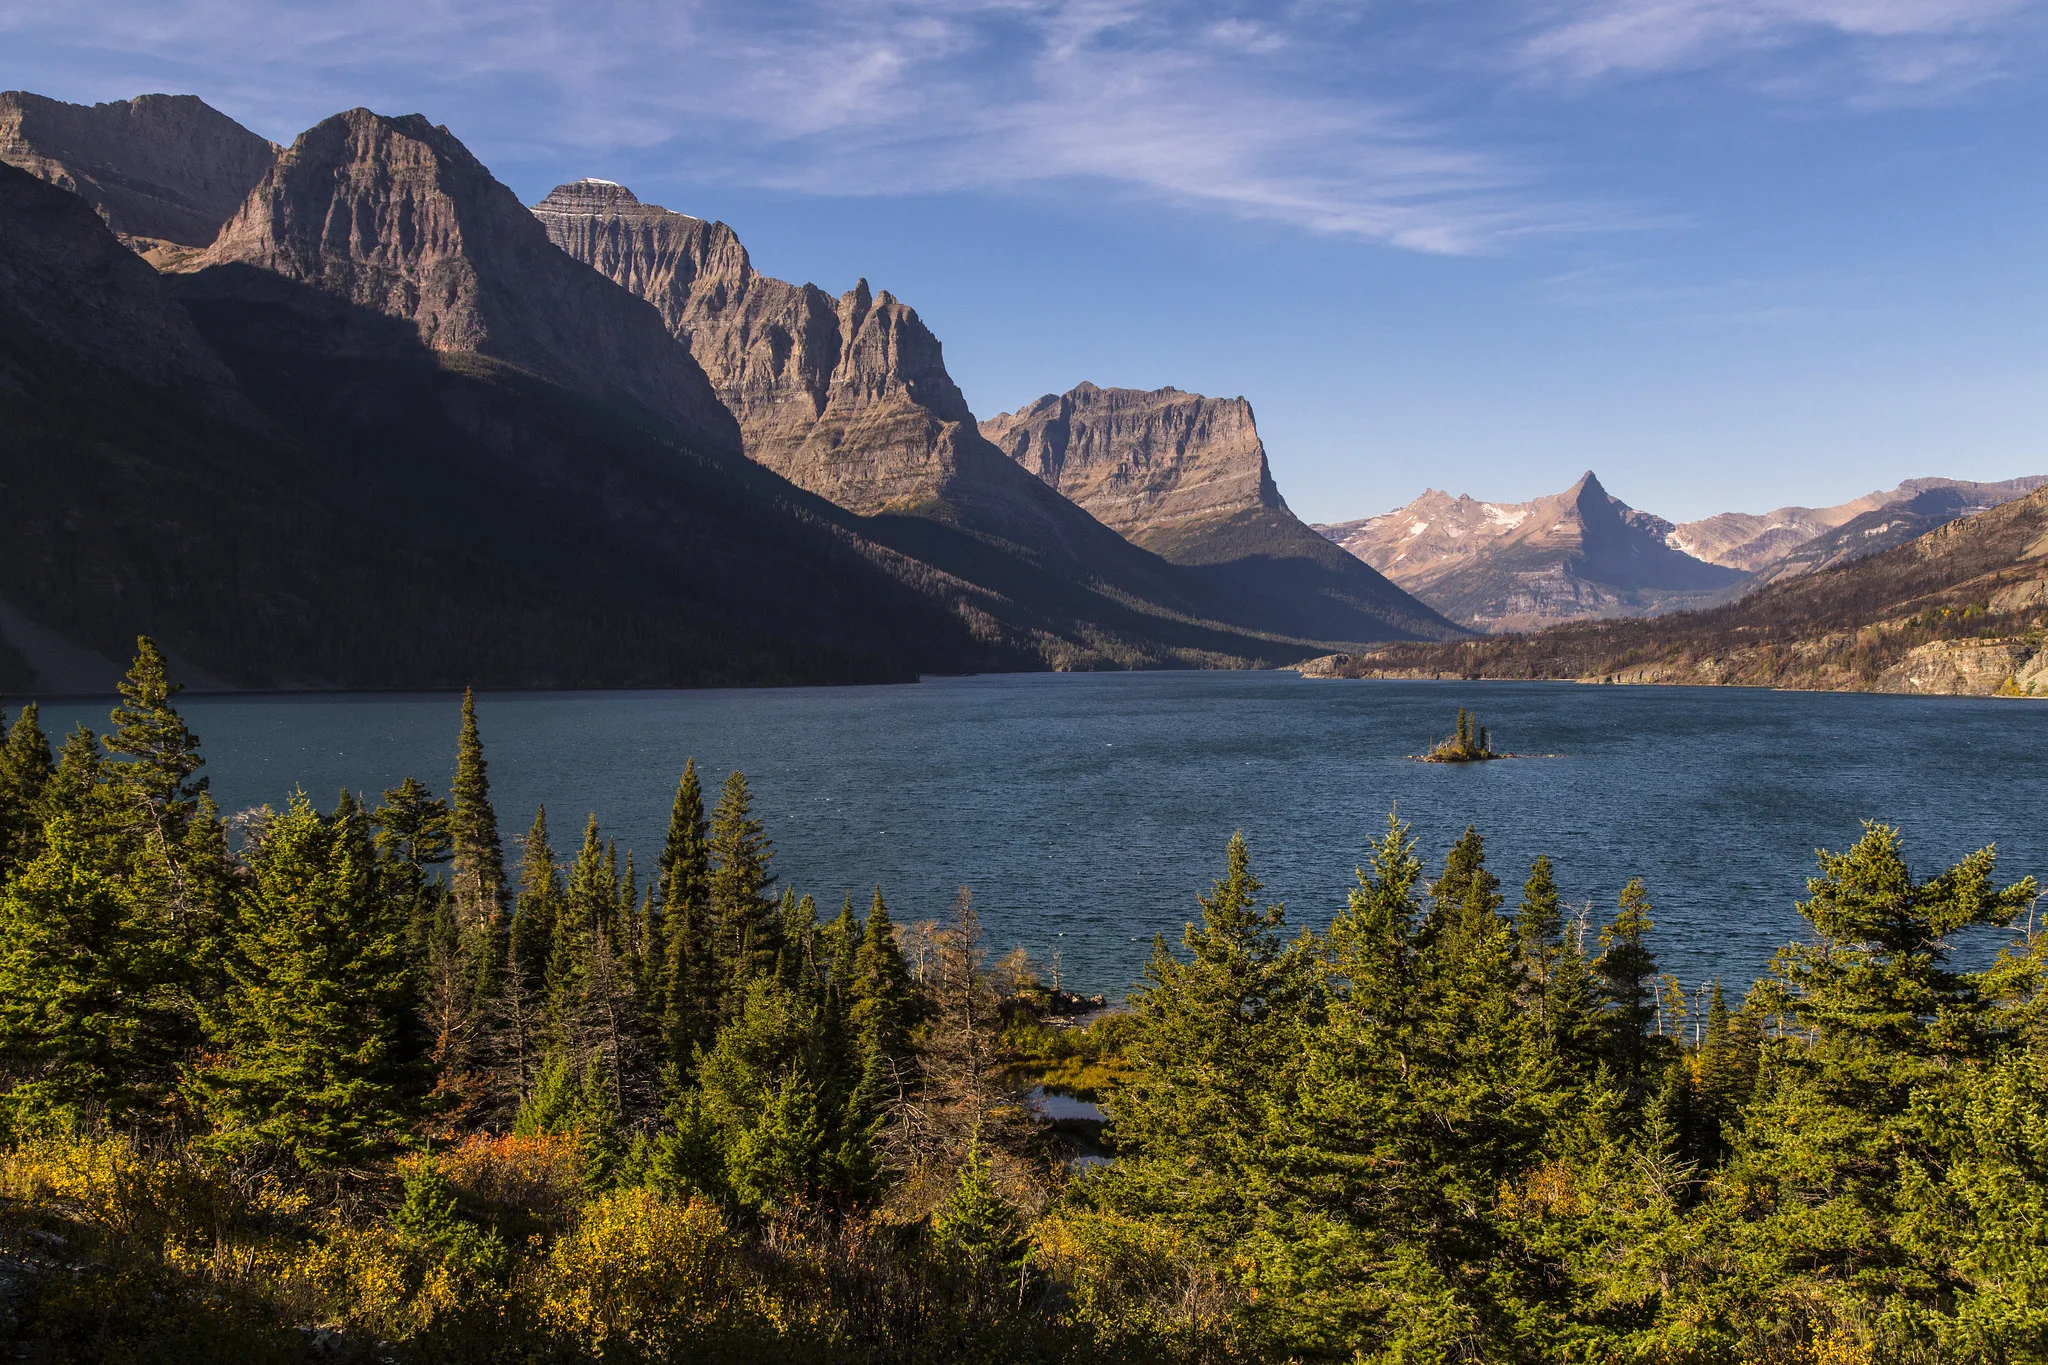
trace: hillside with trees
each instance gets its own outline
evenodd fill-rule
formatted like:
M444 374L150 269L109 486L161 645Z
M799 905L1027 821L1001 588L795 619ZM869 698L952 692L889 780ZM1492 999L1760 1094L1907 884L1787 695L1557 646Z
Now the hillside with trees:
M1809 928L1757 983L1680 983L1657 965L1653 889L1629 880L1603 925L1561 904L1550 860L1537 858L1515 893L1469 828L1432 874L1407 827L1390 816L1343 904L1305 917L1266 901L1241 836L1177 946L1160 939L1127 1008L1079 1026L1019 953L994 962L964 890L944 922L902 923L882 891L831 910L776 878L773 845L737 772L711 792L686 765L662 847L643 862L590 821L567 840L543 808L509 841L493 808L482 726L466 697L446 796L410 778L384 793L221 813L157 647L144 639L106 732L47 738L29 705L0 746L0 1335L12 1359L60 1361L1338 1361L1959 1362L2036 1360L2048 1351L2047 936L2034 931L2032 878L2001 886L1991 848L1927 878L1910 871L1898 831L1872 824L1848 852L1823 852L1799 909ZM1094 1165L1028 1099L1040 1079L1085 1086L1109 1114ZM2007 936L1986 971L1957 971L1948 947L1963 932Z

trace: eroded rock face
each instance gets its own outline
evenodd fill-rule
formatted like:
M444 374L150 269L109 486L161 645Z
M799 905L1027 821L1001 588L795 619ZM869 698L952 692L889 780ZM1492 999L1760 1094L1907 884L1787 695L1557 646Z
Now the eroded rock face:
M1161 532L1258 508L1287 511L1269 469L1250 404L1242 398L1218 399L1167 388L1150 392L1082 384L1064 394L1045 396L1019 411L981 421L980 432L1021 466L1130 539L1143 545Z
M1743 580L1741 572L1701 561L1668 545L1672 523L1627 506L1607 493L1590 471L1565 492L1519 504L1487 503L1430 489L1409 505L1381 517L1319 527L1324 534L1454 620L1486 630L1529 629L1587 617L1638 615L1702 604Z
M206 247L273 165L280 149L194 97L157 94L88 106L67 103L26 92L0 92L0 159L81 196L126 243L139 250Z
M795 285L758 273L731 228L641 202L623 185L587 179L558 187L531 210L557 246L653 304L675 337L684 340L740 426L748 455L810 490L858 513L921 510L949 500L1001 515L1021 513L1016 482L994 466L998 457L978 437L965 400L945 369L941 345L910 307L862 282L836 298L813 285Z
M676 344L648 304L563 255L524 206L446 130L417 115L392 118L359 108L334 116L302 134L257 185L208 250L182 268L250 265L415 326L422 343L439 352L478 352L588 393L632 400L714 446L738 450L738 430L687 349Z
M1763 514L1725 513L1673 527L1666 539L1671 546L1705 561L1760 574L1760 581L1773 581L1841 561L1852 542L1858 553L1872 553L1932 528L1932 521L1910 527L1901 519L1893 529L1911 534L1863 534L1890 518L1872 516L1901 505L1916 504L1907 515L1926 517L1938 501L1953 505L1955 516L1971 515L2025 495L2046 480L2037 475L1996 482L1977 482L1940 478L1910 478L1892 490L1874 492L1836 506L1824 508L1784 507ZM1849 539L1831 543L1831 533L1847 530ZM1930 502L1929 495L1945 495Z

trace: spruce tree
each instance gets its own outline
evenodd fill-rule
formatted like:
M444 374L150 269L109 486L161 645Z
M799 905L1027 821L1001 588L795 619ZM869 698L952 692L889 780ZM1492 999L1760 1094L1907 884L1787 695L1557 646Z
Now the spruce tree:
M547 969L552 956L553 936L562 898L561 882L549 838L544 805L538 811L523 844L519 885L513 917L503 937L504 959L493 1009L497 1035L496 1053L499 1060L499 1092L516 1103L524 1104L537 1074L546 1033Z
M1125 1208L1173 1217L1217 1250L1242 1242L1275 1194L1266 1155L1287 1143L1275 1126L1292 1109L1301 1067L1303 1026L1312 1013L1315 966L1299 944L1288 942L1283 907L1260 902L1262 884L1253 872L1241 831L1229 841L1224 876L1200 899L1203 920L1184 929L1185 958L1172 954L1161 937L1145 970L1146 987L1137 998L1127 1059L1133 1075L1115 1098L1119 1149L1126 1157L1116 1172L1116 1197Z
M711 820L709 838L711 869L708 888L712 951L711 969L722 1019L737 1009L749 982L773 971L782 944L778 941L776 903L767 894L774 880L767 867L774 853L760 821L752 817L750 795L744 775L737 770L728 776Z
M490 799L487 772L476 721L473 693L465 688L462 705L457 767L453 785L450 823L453 895L456 924L466 944L493 930L504 911L505 886L502 847L495 814Z
M97 839L105 830L107 819L106 803L102 797L104 760L98 736L82 723L66 736L54 769L42 790L39 817L46 821L59 815L69 815L79 822L80 830Z
M181 850L188 824L208 783L197 773L202 765L198 740L171 703L182 687L168 680L165 657L148 637L138 637L136 657L119 687L122 703L112 711L113 730L104 738L105 749L118 758L104 767L110 818L134 861L131 870L137 895L170 918L193 951L202 930L187 886Z
M41 797L55 767L48 740L40 727L38 706L33 702L26 704L6 732L4 746L0 746L0 883L34 856L39 843L43 821Z
M1524 887L1516 918L1517 947L1524 974L1531 986L1530 997L1541 1019L1552 975L1552 966L1562 947L1562 913L1551 861L1540 854L1532 865Z
M1630 880L1620 893L1617 916L1600 934L1601 955L1593 963L1597 993L1604 1006L1602 1025L1605 1053L1617 1081L1635 1103L1645 1100L1656 1081L1653 1059L1658 1049L1651 1043L1657 1016L1658 968L1647 938L1653 924L1647 891L1639 878Z
M657 876L661 910L661 971L658 997L653 1001L672 1063L685 1067L697 1046L708 1046L716 1026L718 990L710 916L710 858L707 823L694 759L688 759L678 783Z
M1468 928L1491 916L1503 903L1497 878L1485 867L1484 840L1474 826L1469 826L1448 852L1443 873L1431 887L1431 908L1419 932L1419 945L1427 947L1440 937L1449 936L1454 942L1468 935Z
M0 889L0 1075L5 1081L5 1109L18 1116L64 1113L126 1127L156 1109L174 1081L183 1009L170 984L177 979L176 948L163 937L161 921L135 902L126 878L107 868L73 816L52 819L40 852Z
M214 1128L207 1145L227 1155L274 1152L308 1173L355 1168L390 1150L410 1123L413 1088L397 1048L406 989L403 910L383 893L365 817L346 802L333 818L321 817L299 793L285 812L269 820L250 856L251 882L240 895L229 991L209 1024L214 1054L192 1074L192 1093Z

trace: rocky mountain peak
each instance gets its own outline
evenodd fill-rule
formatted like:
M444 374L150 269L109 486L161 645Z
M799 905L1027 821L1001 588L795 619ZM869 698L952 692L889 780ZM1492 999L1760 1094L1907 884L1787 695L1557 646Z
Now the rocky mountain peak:
M0 92L0 159L85 198L122 240L138 250L206 247L273 163L280 149L193 96L157 94L87 106L63 102L26 92Z
M1272 477L1250 404L1244 398L1210 398L1169 387L1151 391L1103 388L1085 381L1062 395L1048 394L1013 413L999 414L980 423L981 433L1023 467L1138 543L1183 524L1225 517L1255 508L1287 510Z
M303 133L281 156L193 268L247 264L414 325L423 345L440 352L472 352L503 360L585 392L627 398L718 447L738 447L734 425L686 349L675 344L649 305L561 254L538 221L451 133L418 115L390 117L359 108L335 115Z
M858 513L922 505L955 497L961 424L972 437L972 414L944 366L942 346L913 309L863 279L836 298L811 284L795 285L759 273L731 228L641 201L624 187L586 180L557 187L531 211L557 246L653 304L675 336L686 342L740 426L748 454L794 481Z
M1608 492L1590 469L1563 492L1521 503L1492 503L1430 490L1404 507L1381 516L1317 529L1456 621L1489 629L1525 629L1588 616L1633 615L1696 604L1742 581L1741 573L1705 563L1667 545L1671 523L1632 508Z

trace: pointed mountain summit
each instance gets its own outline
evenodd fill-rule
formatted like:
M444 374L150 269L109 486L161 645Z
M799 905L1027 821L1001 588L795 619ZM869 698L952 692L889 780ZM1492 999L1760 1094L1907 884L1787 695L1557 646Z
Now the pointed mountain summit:
M1519 504L1488 503L1431 489L1406 506L1383 516L1316 529L1453 619L1486 630L1524 630L1581 618L1644 615L1707 604L1745 581L1741 571L1706 563L1667 544L1673 524L1631 508L1609 494L1589 470L1572 487L1559 494Z
M1134 543L1206 576L1215 592L1234 596L1284 629L1316 638L1346 638L1380 620L1394 621L1421 635L1441 635L1446 624L1375 570L1337 549L1292 514L1273 479L1251 406L1244 398L1213 398L1168 387L1152 391L1102 387L1086 382L1063 394L1044 396L1024 408L980 422L981 433L1025 469Z
M84 198L123 242L140 251L206 247L274 163L281 149L192 96L155 94L88 106L62 102L24 91L0 92L0 159Z
M385 117L360 107L332 117L303 133L260 181L205 254L180 268L247 266L412 325L422 343L437 353L475 353L514 365L577 391L636 404L713 447L738 450L738 430L686 348L673 345L656 313L633 295L563 256L519 201L451 133L419 116Z

